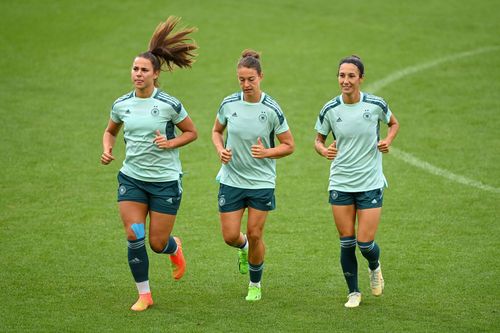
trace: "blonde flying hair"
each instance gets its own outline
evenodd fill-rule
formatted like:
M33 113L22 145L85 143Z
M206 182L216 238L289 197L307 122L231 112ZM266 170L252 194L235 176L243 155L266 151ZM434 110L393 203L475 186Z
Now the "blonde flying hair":
M193 52L198 48L197 44L187 35L198 30L196 27L187 28L183 28L175 32L173 30L181 19L173 16L169 16L166 21L159 24L156 28L150 40L148 50L137 56L143 58L150 60L153 66L153 71L173 71L175 65L180 68L190 68L194 62L197 54ZM158 86L158 81L155 79L155 86Z

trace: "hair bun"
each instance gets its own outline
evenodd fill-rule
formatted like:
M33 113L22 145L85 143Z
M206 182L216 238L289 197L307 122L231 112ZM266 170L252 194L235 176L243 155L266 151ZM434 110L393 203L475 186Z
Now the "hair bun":
M252 57L257 58L255 59L260 59L260 53L257 52L257 51L250 49L246 49L242 52L241 57L241 58Z

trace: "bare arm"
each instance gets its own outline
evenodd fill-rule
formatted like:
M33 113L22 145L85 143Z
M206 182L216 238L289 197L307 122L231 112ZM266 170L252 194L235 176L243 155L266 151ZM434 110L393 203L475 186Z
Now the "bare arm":
M399 123L393 113L391 116L388 125L389 129L388 130L387 136L383 139L379 141L378 146L379 151L383 153L387 153L389 152L389 148L397 134L399 130Z
M101 163L105 165L109 164L115 159L112 154L112 150L114 145L116 141L116 137L122 125L121 123L115 123L110 119L106 128L103 135L103 142L102 140L103 148L103 152L101 156Z
M157 130L155 138L153 142L161 149L172 149L176 148L181 147L197 139L197 131L193 122L190 117L187 117L175 125L181 130L182 134L175 138L169 140Z
M216 117L212 132L212 142L222 163L227 164L231 160L232 156L231 149L226 149L224 146L224 140L223 133L226 127L219 122Z
M327 147L325 146L326 138L327 137L320 133L318 133L316 138L315 141L315 149L318 153L320 155L330 160L333 160L337 155L336 141L334 140L332 144L331 144Z
M295 146L293 137L290 130L276 135L280 143L278 146L271 148L265 148L260 138L259 137L256 144L252 145L251 150L253 158L271 158L275 159L284 157L293 153Z

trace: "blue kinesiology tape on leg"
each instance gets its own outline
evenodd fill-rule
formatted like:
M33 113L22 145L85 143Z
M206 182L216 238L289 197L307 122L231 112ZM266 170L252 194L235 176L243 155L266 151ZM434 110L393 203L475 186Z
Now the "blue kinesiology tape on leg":
M131 225L132 232L133 231L135 234L137 239L141 239L145 237L145 231L144 224L140 223L135 223Z

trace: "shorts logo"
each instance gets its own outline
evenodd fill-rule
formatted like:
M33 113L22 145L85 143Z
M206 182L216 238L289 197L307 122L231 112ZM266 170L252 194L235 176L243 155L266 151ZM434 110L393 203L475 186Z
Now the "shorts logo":
M157 106L154 106L152 110L151 111L151 115L154 116L158 116L159 114L159 110Z
M332 191L331 197L333 198L331 199L335 199L334 200L338 198L338 192L336 191Z
M259 121L264 123L265 122L267 121L267 116L265 112L262 112L259 116Z
M167 203L172 204L173 204L173 198L167 198L166 201Z
M363 118L366 120L370 120L371 118L371 112L370 114L369 110L365 110L363 114Z
M222 195L219 199L219 200L218 202L219 206L224 206L226 202L225 199L226 198Z
M119 193L120 195L124 195L127 191L125 186L124 185L120 185L119 188Z
M376 198L375 200L374 198L371 202L372 204L376 204L377 202Z

